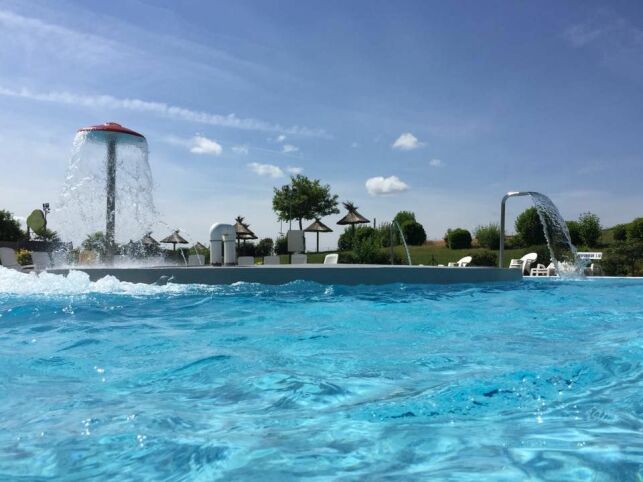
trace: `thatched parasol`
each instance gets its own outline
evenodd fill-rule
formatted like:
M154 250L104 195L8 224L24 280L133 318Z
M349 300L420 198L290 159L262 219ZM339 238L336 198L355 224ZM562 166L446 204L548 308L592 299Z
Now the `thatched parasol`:
M141 243L145 246L158 246L159 242L154 239L149 232L142 238Z
M343 203L344 207L348 212L342 219L337 222L338 225L353 225L366 223L370 223L370 221L359 213L357 211L358 207L353 204L355 203L348 201Z
M198 242L193 246L194 251L198 253L199 250L206 250L207 248L202 243Z
M254 239L258 239L256 235L249 229L249 224L243 222L245 217L239 216L235 219L236 222L234 226L235 228L238 246L240 244L240 240Z
M319 218L315 218L314 222L303 231L308 232L315 232L316 234L317 247L316 252L319 252L319 232L332 232L332 229L331 229L323 223L321 222Z
M190 244L188 243L189 242L179 235L179 230L176 230L170 235L160 241L162 243L174 244L173 245L173 251L177 250L176 249L176 244Z

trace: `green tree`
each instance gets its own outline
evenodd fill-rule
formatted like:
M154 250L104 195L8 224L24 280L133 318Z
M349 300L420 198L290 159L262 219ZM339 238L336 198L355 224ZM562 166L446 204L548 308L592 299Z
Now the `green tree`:
M516 231L520 237L522 243L526 246L545 244L546 240L542 223L535 207L531 207L522 212L517 218L515 222L515 227Z
M495 250L499 249L500 235L500 229L498 224L491 223L486 226L479 226L475 229L474 233L480 247Z
M83 249L96 252L102 257L104 257L106 253L107 249L107 241L106 237L103 232L99 231L92 234L88 235L81 245Z
M25 234L20 227L19 223L8 210L0 210L0 241L10 241L14 242L25 238Z
M589 247L593 247L597 245L599 239L602 233L599 217L597 215L588 212L581 214L578 221L579 227L579 233L583 243Z
M329 185L322 185L319 180L312 180L302 175L292 176L290 184L275 189L272 202L274 211L280 220L286 221L297 220L299 225L299 229L303 231L303 220L309 220L339 213L337 195L332 194Z
M639 217L634 220L629 224L628 231L627 235L629 240L643 240L643 218Z
M414 213L410 211L400 211L395 215L394 220L395 221L402 227L404 223L413 221L413 222L417 221Z
M420 246L424 244L427 238L426 232L423 227L419 222L411 220L412 221L406 221L402 226L402 230L406 241L409 245Z
M582 240L580 224L576 221L566 221L566 222L570 236L571 241L573 245L578 246L582 243Z
M627 238L627 226L623 224L619 224L615 226L612 228L613 238L616 241L625 241Z
M263 238L257 244L255 252L256 256L260 256L263 257L272 255L274 247L274 241L270 238Z
M35 239L41 241L60 242L60 238L56 232L45 227L41 230L33 233L37 236Z

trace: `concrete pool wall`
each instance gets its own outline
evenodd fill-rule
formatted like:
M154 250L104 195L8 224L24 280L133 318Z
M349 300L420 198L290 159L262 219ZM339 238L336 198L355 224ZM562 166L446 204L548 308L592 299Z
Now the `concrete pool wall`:
M155 283L202 284L215 285L242 282L276 285L299 280L316 282L322 284L357 285L372 285L398 283L417 284L445 284L520 281L522 277L520 270L489 267L455 267L368 265L309 265L268 265L216 267L212 266L129 268L103 267L81 267L66 269L53 269L48 272L67 275L71 269L87 273L92 282L109 275L116 277L120 281L151 284Z

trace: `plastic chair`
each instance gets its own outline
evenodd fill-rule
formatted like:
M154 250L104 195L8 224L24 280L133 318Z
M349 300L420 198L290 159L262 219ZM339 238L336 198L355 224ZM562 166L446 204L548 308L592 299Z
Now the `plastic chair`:
M242 257L238 257L237 262L238 266L253 266L254 264L254 257L250 256L240 256Z
M0 247L0 262L2 266L9 269L13 269L24 273L23 267L18 263L15 250L11 249L13 248Z
M336 253L332 254L329 254L325 256L323 264L338 264L338 254Z
M449 261L448 266L453 267L466 267L472 261L472 257L470 256L466 256L462 258L457 262L450 262Z
M270 256L265 256L263 261L264 265L278 265L282 262L280 256L276 255L272 255Z
M305 254L293 254L291 258L291 264L307 264L307 255Z

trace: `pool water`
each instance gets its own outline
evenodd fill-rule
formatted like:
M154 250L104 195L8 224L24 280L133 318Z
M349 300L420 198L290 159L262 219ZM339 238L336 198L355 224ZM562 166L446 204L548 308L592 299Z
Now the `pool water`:
M84 274L27 276L0 268L0 479L195 480L564 480L641 480L643 470L643 280L527 280L521 283L480 285L343 287L300 283L278 286L243 284L216 287L168 285L163 287L127 284L109 278L91 284Z

